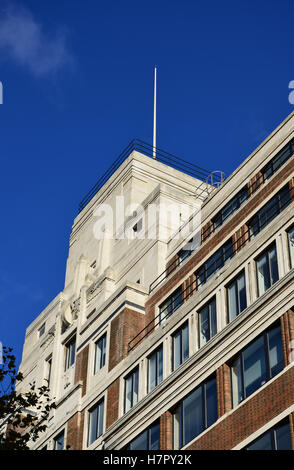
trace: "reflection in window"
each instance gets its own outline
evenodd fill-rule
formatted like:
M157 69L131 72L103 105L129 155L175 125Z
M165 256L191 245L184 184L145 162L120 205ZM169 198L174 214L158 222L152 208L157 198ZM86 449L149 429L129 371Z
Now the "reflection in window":
M189 356L189 336L188 321L172 336L173 352L173 371L186 360Z
M228 285L227 289L228 311L229 317L229 321L231 321L244 310L247 306L246 292L245 279L245 274L243 271L235 280Z
M162 345L161 347L157 349L154 353L149 356L148 361L148 392L149 392L159 384L163 379L163 350Z
M288 232L288 236L289 250L290 256L291 268L294 268L294 227L292 227Z
M160 320L161 322L165 319L171 315L182 305L183 299L182 290L182 286L178 288L161 304L159 308L160 312Z
M63 431L55 438L54 439L54 450L64 450L64 431Z
M235 359L232 365L231 371L232 397L233 407L237 406L240 402L252 394L265 383L280 372L283 368L284 364L280 324L277 324L264 332L253 341L245 348L241 352Z
M257 258L256 263L257 272L258 290L259 296L261 295L276 282L277 282L279 278L278 269L276 246L273 244L270 248Z
M75 361L76 342L76 338L75 336L66 344L65 349L65 370L66 370L73 365Z
M201 267L196 273L197 288L205 283L221 268L234 256L232 239L229 239L226 243L213 254Z
M207 380L200 385L178 404L173 414L173 426L174 448L179 450L217 420L217 397L216 380L214 376Z
M105 365L106 353L106 334L104 334L97 342L95 346L96 346L95 351L95 360L94 373L95 373L99 370Z
M156 422L140 434L127 445L125 449L128 450L160 450L160 426L159 422Z
M199 311L199 346L201 347L216 334L217 330L216 307L216 301L215 297Z
M291 438L290 431L289 420L288 418L279 423L256 439L250 444L244 450L291 450Z
M88 445L92 444L103 432L103 427L104 405L104 400L101 400L96 406L89 411L89 422L88 441Z
M133 372L126 377L125 382L125 412L126 412L134 406L138 401L138 379L139 371L138 366Z

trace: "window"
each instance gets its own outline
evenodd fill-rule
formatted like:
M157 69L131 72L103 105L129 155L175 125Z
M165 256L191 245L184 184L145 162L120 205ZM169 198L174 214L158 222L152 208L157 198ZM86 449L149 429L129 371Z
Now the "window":
M262 171L263 179L265 181L271 177L292 155L294 151L294 140L290 142L279 152L277 154L266 166Z
M136 369L125 378L125 402L124 406L125 412L126 412L132 408L138 401L138 381L139 371L138 366Z
M64 431L62 431L58 436L54 438L54 450L64 450Z
M129 443L124 450L160 450L160 425L158 420L157 422L153 424Z
M149 356L148 361L148 392L149 392L159 384L163 379L163 348L161 345L156 351Z
M159 308L160 312L160 321L162 321L166 318L167 318L175 312L182 304L183 300L182 292L182 288L181 286L175 290L160 306Z
M288 241L289 245L290 259L291 268L294 268L294 225L288 232Z
M268 248L265 252L256 259L257 278L258 286L258 292L259 296L261 295L269 288L279 279L277 259L276 247L277 246L273 245Z
M40 328L38 331L39 339L45 332L45 322Z
M50 357L50 358L46 360L45 365L45 379L47 383L46 385L49 387L50 385L51 376L52 364L52 357Z
M173 425L174 449L180 449L211 425L217 420L217 398L216 379L214 376L204 382L182 400L173 413Z
M248 194L248 190L247 186L242 189L234 196L232 200L223 207L212 220L214 230L218 227L222 225L234 212L238 210L243 203L247 200L249 196Z
M254 237L288 206L290 203L290 194L289 187L290 186L286 185L261 208L250 221L248 225L250 236L250 238Z
M216 307L216 301L215 297L199 311L199 347L201 347L216 334L217 330Z
M74 364L75 360L76 341L76 337L75 336L66 344L65 349L65 370L66 370Z
M211 256L201 267L196 273L196 277L197 287L207 282L212 275L225 265L227 261L233 257L233 246L232 239L229 239L226 243Z
M97 342L95 345L95 358L94 373L98 372L105 364L106 354L106 334L104 334Z
M88 446L90 445L102 435L103 431L103 427L104 407L104 399L103 399L89 411L89 418L88 439Z
M284 364L280 325L276 324L259 336L245 348L241 352L234 361L231 368L232 400L234 408L243 400L253 393L265 383L280 372L283 368Z
M189 356L189 338L188 321L172 336L173 354L173 371L186 360Z
M243 272L227 286L227 301L228 309L229 321L231 321L244 310L247 306L246 292L245 279L245 273Z
M289 423L289 419L288 418L279 423L256 439L250 444L244 450L291 450L291 439Z

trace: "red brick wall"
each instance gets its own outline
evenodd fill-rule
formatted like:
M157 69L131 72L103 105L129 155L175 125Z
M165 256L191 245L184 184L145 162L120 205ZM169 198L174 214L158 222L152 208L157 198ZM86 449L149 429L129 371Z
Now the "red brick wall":
M163 450L169 450L173 449L173 423L172 421L173 417L171 411L167 411L162 415L160 417L160 449Z
M119 405L119 388L120 382L119 378L109 386L107 390L107 399L106 420L106 429L118 419Z
M219 418L226 413L231 410L232 406L231 401L231 388L230 373L230 369L227 364L223 364L222 366L218 368L216 372L217 394L218 414L218 418Z
M88 360L89 348L89 344L86 346L80 351L76 358L75 373L75 383L76 383L81 380L83 382L82 391L82 396L84 396L86 392L87 382Z
M68 421L67 426L67 432L66 447L69 446L73 450L82 450L83 446L83 439L84 417L84 413L82 412L78 412Z
M292 308L282 315L281 320L281 328L282 336L283 350L285 363L287 366L290 362L289 359L290 353L293 357L294 355L294 349L293 347L291 348L290 342L294 340L294 309Z
M272 419L294 403L294 367L292 367L241 406L213 427L188 447L189 450L229 450L256 431Z
M128 344L131 339L135 337L138 332L144 327L144 316L142 313L132 310L128 308L125 308L112 320L110 330L110 341L109 372L114 367L122 360L127 356L128 350Z

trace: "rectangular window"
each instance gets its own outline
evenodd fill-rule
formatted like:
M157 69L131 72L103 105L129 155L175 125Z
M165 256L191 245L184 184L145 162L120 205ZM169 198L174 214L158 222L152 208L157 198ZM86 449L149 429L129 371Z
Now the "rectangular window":
M75 361L76 341L76 337L74 336L65 346L65 370L66 370L73 365Z
M39 338L44 335L45 331L45 322L40 328L38 331Z
M153 424L141 433L126 446L125 450L160 450L160 425L158 420L157 422Z
M58 436L54 438L54 450L64 450L64 431L62 431Z
M227 301L228 309L229 321L231 321L244 310L247 306L246 292L245 277L245 273L243 272L227 286Z
M212 220L214 230L218 227L222 225L228 219L233 215L233 213L237 211L241 206L248 198L249 197L248 190L247 186L246 186L237 193L232 199L232 200L223 207Z
M216 299L215 297L199 311L199 347L201 347L215 335L217 331L216 307Z
M288 240L289 246L290 260L291 268L294 268L294 227L293 227L287 232L288 234Z
M211 425L217 420L217 398L216 379L214 376L201 384L180 402L173 414L173 427L174 449L180 449Z
M161 345L156 351L149 356L148 361L148 392L149 392L159 384L163 379L163 348Z
M105 364L106 356L106 334L104 334L97 342L95 345L95 356L94 373L98 372Z
M98 437L102 435L103 431L103 427L104 407L104 399L103 399L89 411L89 418L88 441L88 446L98 439Z
M290 193L288 183L264 205L247 224L249 230L250 238L253 238L287 207L290 203Z
M276 282L279 280L278 268L276 248L275 244L270 247L264 252L256 259L257 278L258 286L258 295L260 296L269 288Z
M245 348L241 352L235 359L232 365L231 370L232 400L234 407L261 387L265 383L279 373L284 368L283 350L282 345L280 324L276 324L264 332L253 341Z
M50 357L50 358L46 360L45 365L45 374L46 386L49 387L50 385L51 376L52 364L52 357Z
M263 179L265 181L271 177L286 161L288 161L294 152L294 140L292 140L279 152L275 155L275 156L266 166L262 171Z
M180 366L189 356L189 336L188 321L172 336L173 354L173 370Z
M161 304L159 308L160 314L160 321L162 321L167 318L171 315L182 305L183 301L182 291L182 287L181 286L178 288Z
M289 419L287 418L273 427L269 430L261 435L246 447L245 450L291 450L291 436L290 432Z
M201 286L208 281L210 277L211 277L231 259L234 256L232 239L229 239L226 243L213 254L201 267L196 273L196 277L197 287Z
M129 374L125 379L125 401L124 408L125 412L126 412L132 408L138 401L138 385L139 371L138 366L134 371Z

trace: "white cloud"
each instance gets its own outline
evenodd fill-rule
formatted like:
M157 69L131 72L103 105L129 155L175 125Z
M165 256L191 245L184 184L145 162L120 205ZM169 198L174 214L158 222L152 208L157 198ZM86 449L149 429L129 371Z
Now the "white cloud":
M64 32L59 31L55 33L53 37L45 34L41 24L37 22L30 11L22 7L10 6L1 12L0 23L0 51L2 56L6 55L13 59L17 63L29 69L33 75L39 77L54 73L65 66L71 64L73 59L67 48L66 39Z

